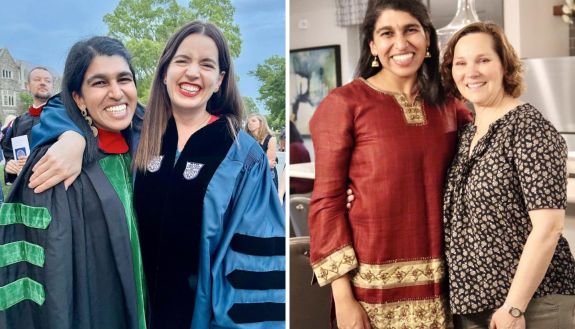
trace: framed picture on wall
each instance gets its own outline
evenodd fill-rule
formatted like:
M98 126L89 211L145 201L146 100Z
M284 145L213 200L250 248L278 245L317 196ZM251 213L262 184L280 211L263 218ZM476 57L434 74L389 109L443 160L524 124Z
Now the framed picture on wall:
M304 136L309 136L309 122L316 108L326 95L334 88L341 85L341 70L340 45L329 45L325 46L290 50L290 99L291 111L290 118L295 124L300 133Z

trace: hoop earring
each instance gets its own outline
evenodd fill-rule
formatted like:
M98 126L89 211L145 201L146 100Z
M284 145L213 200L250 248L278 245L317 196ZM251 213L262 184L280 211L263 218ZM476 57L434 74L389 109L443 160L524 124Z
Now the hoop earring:
M429 51L429 48L427 48L425 56L425 58L431 58L432 57Z
M81 114L86 121L90 127L93 135L96 137L98 136L98 132L97 128L93 126L93 121L91 117L89 115L86 108L80 108L80 110Z
M374 56L374 58L371 64L371 67L374 68L380 67L379 60L378 62L378 57L376 56Z

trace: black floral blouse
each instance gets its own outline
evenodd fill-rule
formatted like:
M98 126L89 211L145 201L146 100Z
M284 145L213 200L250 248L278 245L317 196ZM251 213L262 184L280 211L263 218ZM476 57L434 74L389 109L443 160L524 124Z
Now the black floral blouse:
M547 208L565 209L566 205L566 186L567 178L566 167L567 149L565 141L551 124L531 104L522 104L490 125L487 133L480 139L469 158L470 144L477 128L472 123L465 126L461 132L457 153L449 170L444 197L444 214L446 257L448 268L451 311L456 314L474 313L497 308L503 304L515 273L524 245L532 228L528 210ZM565 238L561 237L548 270L533 298L541 297L550 294L575 294L575 262Z

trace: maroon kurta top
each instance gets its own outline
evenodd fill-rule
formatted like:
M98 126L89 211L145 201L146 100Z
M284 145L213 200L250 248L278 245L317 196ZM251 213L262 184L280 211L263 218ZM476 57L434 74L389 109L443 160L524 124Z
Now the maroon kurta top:
M442 223L442 192L445 175L455 152L458 124L471 120L469 111L459 102L449 99L444 107L438 108L423 105L423 115L418 122L410 122L396 98L400 95L378 90L363 79L359 79L331 92L319 106L309 125L315 150L316 176L309 217L311 241L311 262L320 285L324 285L349 272L355 296L366 310L375 329L393 324L409 326L442 327L445 323L444 277ZM346 211L346 189L350 185L356 197L351 211Z

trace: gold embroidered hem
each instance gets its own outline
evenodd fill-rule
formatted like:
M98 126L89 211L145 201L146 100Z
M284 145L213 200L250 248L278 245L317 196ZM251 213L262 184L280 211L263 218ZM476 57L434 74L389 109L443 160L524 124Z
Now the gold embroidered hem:
M359 263L358 273L353 276L352 281L356 287L371 289L385 289L408 286L427 284L439 282L445 277L444 264L442 259L425 259L416 261L396 262L387 264L377 265Z
M427 300L413 300L383 304L369 304L360 301L370 320L373 329L418 329L422 328L431 329L439 329L452 328L452 324L451 319L448 315L445 301L440 297Z
M325 258L312 265L315 274L319 285L323 286L331 282L357 267L358 263L356 258L354 249L349 244L331 254Z
M414 100L413 104L409 104L407 97L403 94L393 94L393 96L402 109L406 123L410 125L426 125L427 123L426 117L421 100L420 96L416 96Z

